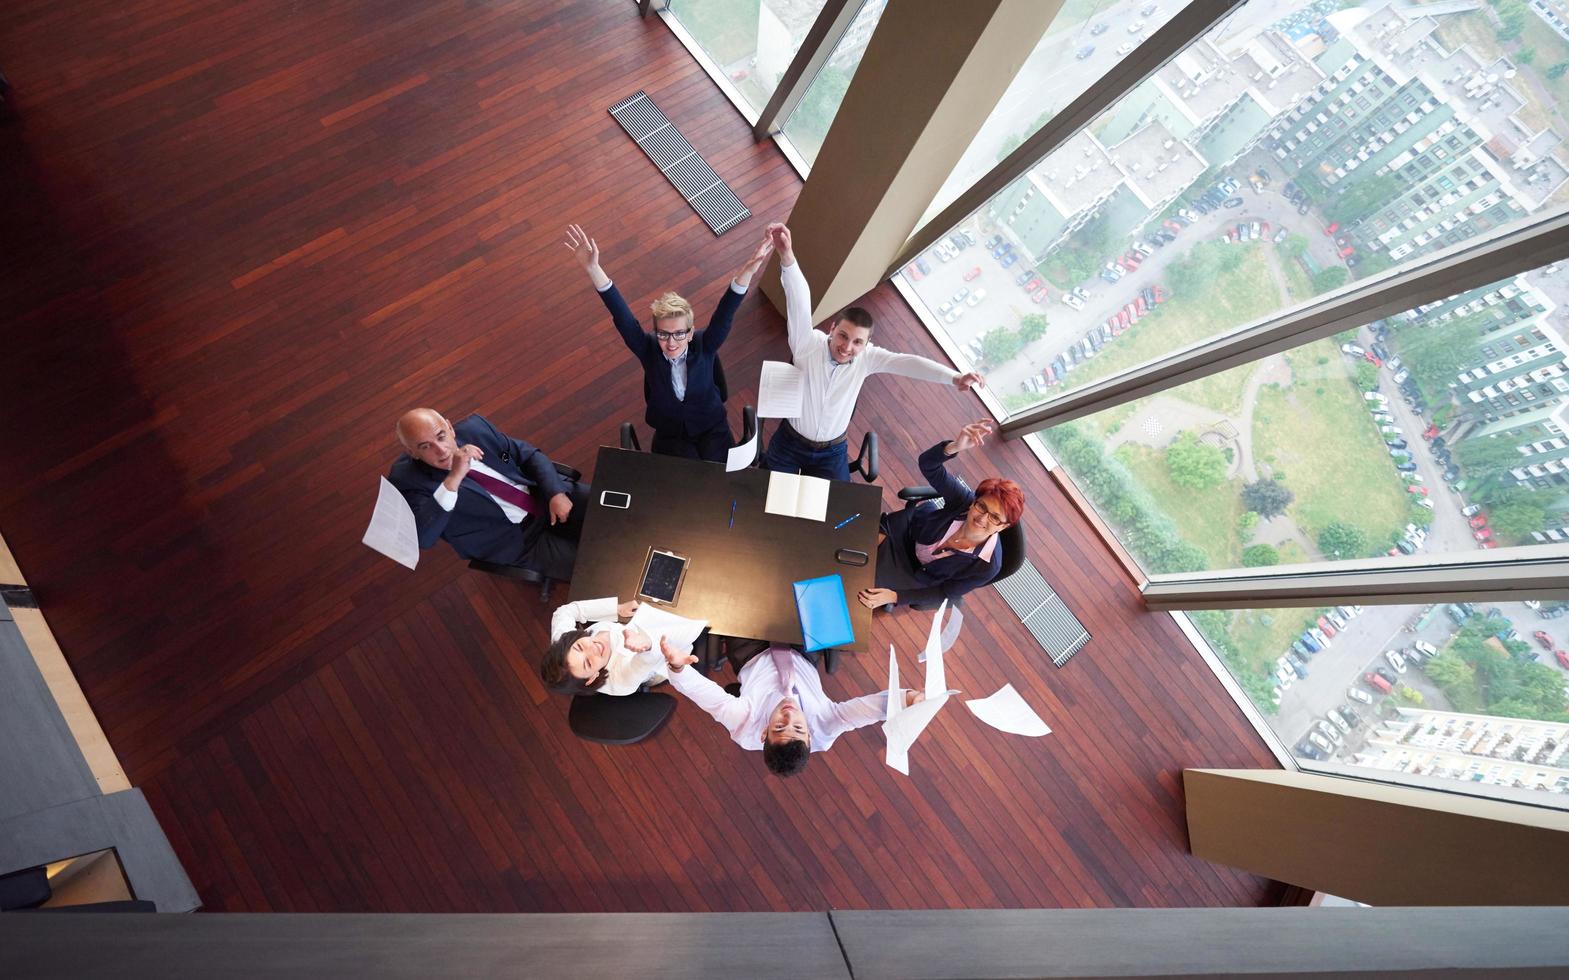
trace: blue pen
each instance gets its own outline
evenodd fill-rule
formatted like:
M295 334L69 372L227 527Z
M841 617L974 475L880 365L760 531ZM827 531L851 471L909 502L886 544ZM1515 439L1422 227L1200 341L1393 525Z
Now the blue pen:
M861 516L859 512L854 514L835 525L834 530L841 529Z
M737 500L733 498L729 521L729 528L733 530L734 519L737 502Z

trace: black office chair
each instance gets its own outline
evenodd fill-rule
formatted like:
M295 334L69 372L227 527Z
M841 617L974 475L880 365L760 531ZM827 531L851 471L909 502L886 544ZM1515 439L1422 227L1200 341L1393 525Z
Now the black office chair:
M997 575L988 585L994 586L1017 571L1025 561L1027 553L1027 544L1022 521L1000 532L1000 544L1003 549L1003 560ZM906 511L925 501L934 500L941 506L942 498L934 488L925 485L902 488L897 495L904 502ZM911 603L911 608L924 610L937 608L940 602Z
M852 474L858 474L868 483L876 482L880 469L880 443L876 432L868 430L863 436L858 455L850 461L849 468ZM763 455L767 443L759 434L759 453L753 465L760 468L764 468Z
M602 744L617 745L634 744L650 737L663 727L675 710L676 700L672 695L644 690L626 696L614 697L589 693L573 697L568 716L569 727L573 733L584 740Z
M755 406L747 405L742 409L742 433L735 445L741 445L751 439L759 425ZM621 422L619 432L619 444L621 449L641 452L643 450L636 430L632 422ZM761 459L761 450L759 449L757 460Z
M537 571L517 566L490 562L479 559L471 559L468 564L471 569L520 581L539 585L541 601L549 603L553 580ZM560 462L555 462L554 466L559 475L576 483L581 480L581 472Z

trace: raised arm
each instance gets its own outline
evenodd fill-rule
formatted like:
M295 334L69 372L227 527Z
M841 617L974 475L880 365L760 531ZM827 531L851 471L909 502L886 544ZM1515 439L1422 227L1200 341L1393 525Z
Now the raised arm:
M628 348L640 358L652 342L613 283L600 266L597 242L591 238L577 225L568 225L566 244L585 271L611 315L614 326Z
M556 608L552 615L550 625L550 635L552 643L565 633L576 628L580 623L616 620L618 613L618 598L613 597L568 602Z
M984 377L976 372L962 373L931 359L917 355L891 351L869 343L866 349L860 356L868 362L868 374L887 373L935 383L951 384L963 391L977 385L984 385Z
M706 329L701 332L705 348L710 351L717 351L727 337L732 325L733 317L746 293L752 277L766 260L773 250L772 238L765 235L763 242L748 258L731 282L714 313Z
M671 685L726 728L732 735L745 724L750 712L750 704L744 700L729 694L717 684L688 666L696 659L689 654L677 654L670 647L667 640L661 639L661 648L668 666L668 678Z
M992 428L991 420L982 420L965 426L955 439L931 447L919 457L918 466L930 485L943 497L947 506L968 505L974 500L974 492L962 478L948 472L945 463L961 452L983 445Z
M775 223L768 226L774 249L780 255L780 275L786 298L787 337L793 356L800 357L809 350L814 332L811 320L811 304L810 287L796 260L789 230L783 223Z

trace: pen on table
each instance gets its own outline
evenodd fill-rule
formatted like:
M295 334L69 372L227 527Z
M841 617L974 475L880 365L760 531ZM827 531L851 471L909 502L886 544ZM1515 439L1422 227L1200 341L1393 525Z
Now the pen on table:
M860 513L855 513L835 525L834 529L836 530L841 529L861 516Z
M729 528L733 529L735 510L736 510L737 500L733 498L729 520Z

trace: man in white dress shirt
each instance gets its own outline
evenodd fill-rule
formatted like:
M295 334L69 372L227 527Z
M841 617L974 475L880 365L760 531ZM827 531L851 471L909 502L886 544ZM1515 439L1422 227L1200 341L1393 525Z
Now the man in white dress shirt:
M763 463L771 470L849 480L847 432L862 385L872 374L889 373L936 383L952 384L962 392L985 381L978 372L961 373L930 359L883 349L869 342L874 325L870 314L860 307L850 306L832 319L827 334L812 328L810 288L793 254L789 229L777 222L768 227L781 263L781 278L786 297L787 332L795 367L802 371L806 383L801 417L783 420L768 443Z
M785 646L771 646L755 655L739 669L740 695L733 695L695 670L685 669L697 659L688 653L678 653L662 641L661 648L669 665L668 682L726 728L733 740L744 749L762 751L766 767L778 776L790 776L804 769L811 752L827 751L841 733L886 719L887 691L881 691L843 702L831 701L823 690L816 668L800 652ZM916 691L903 692L911 705L922 698Z

